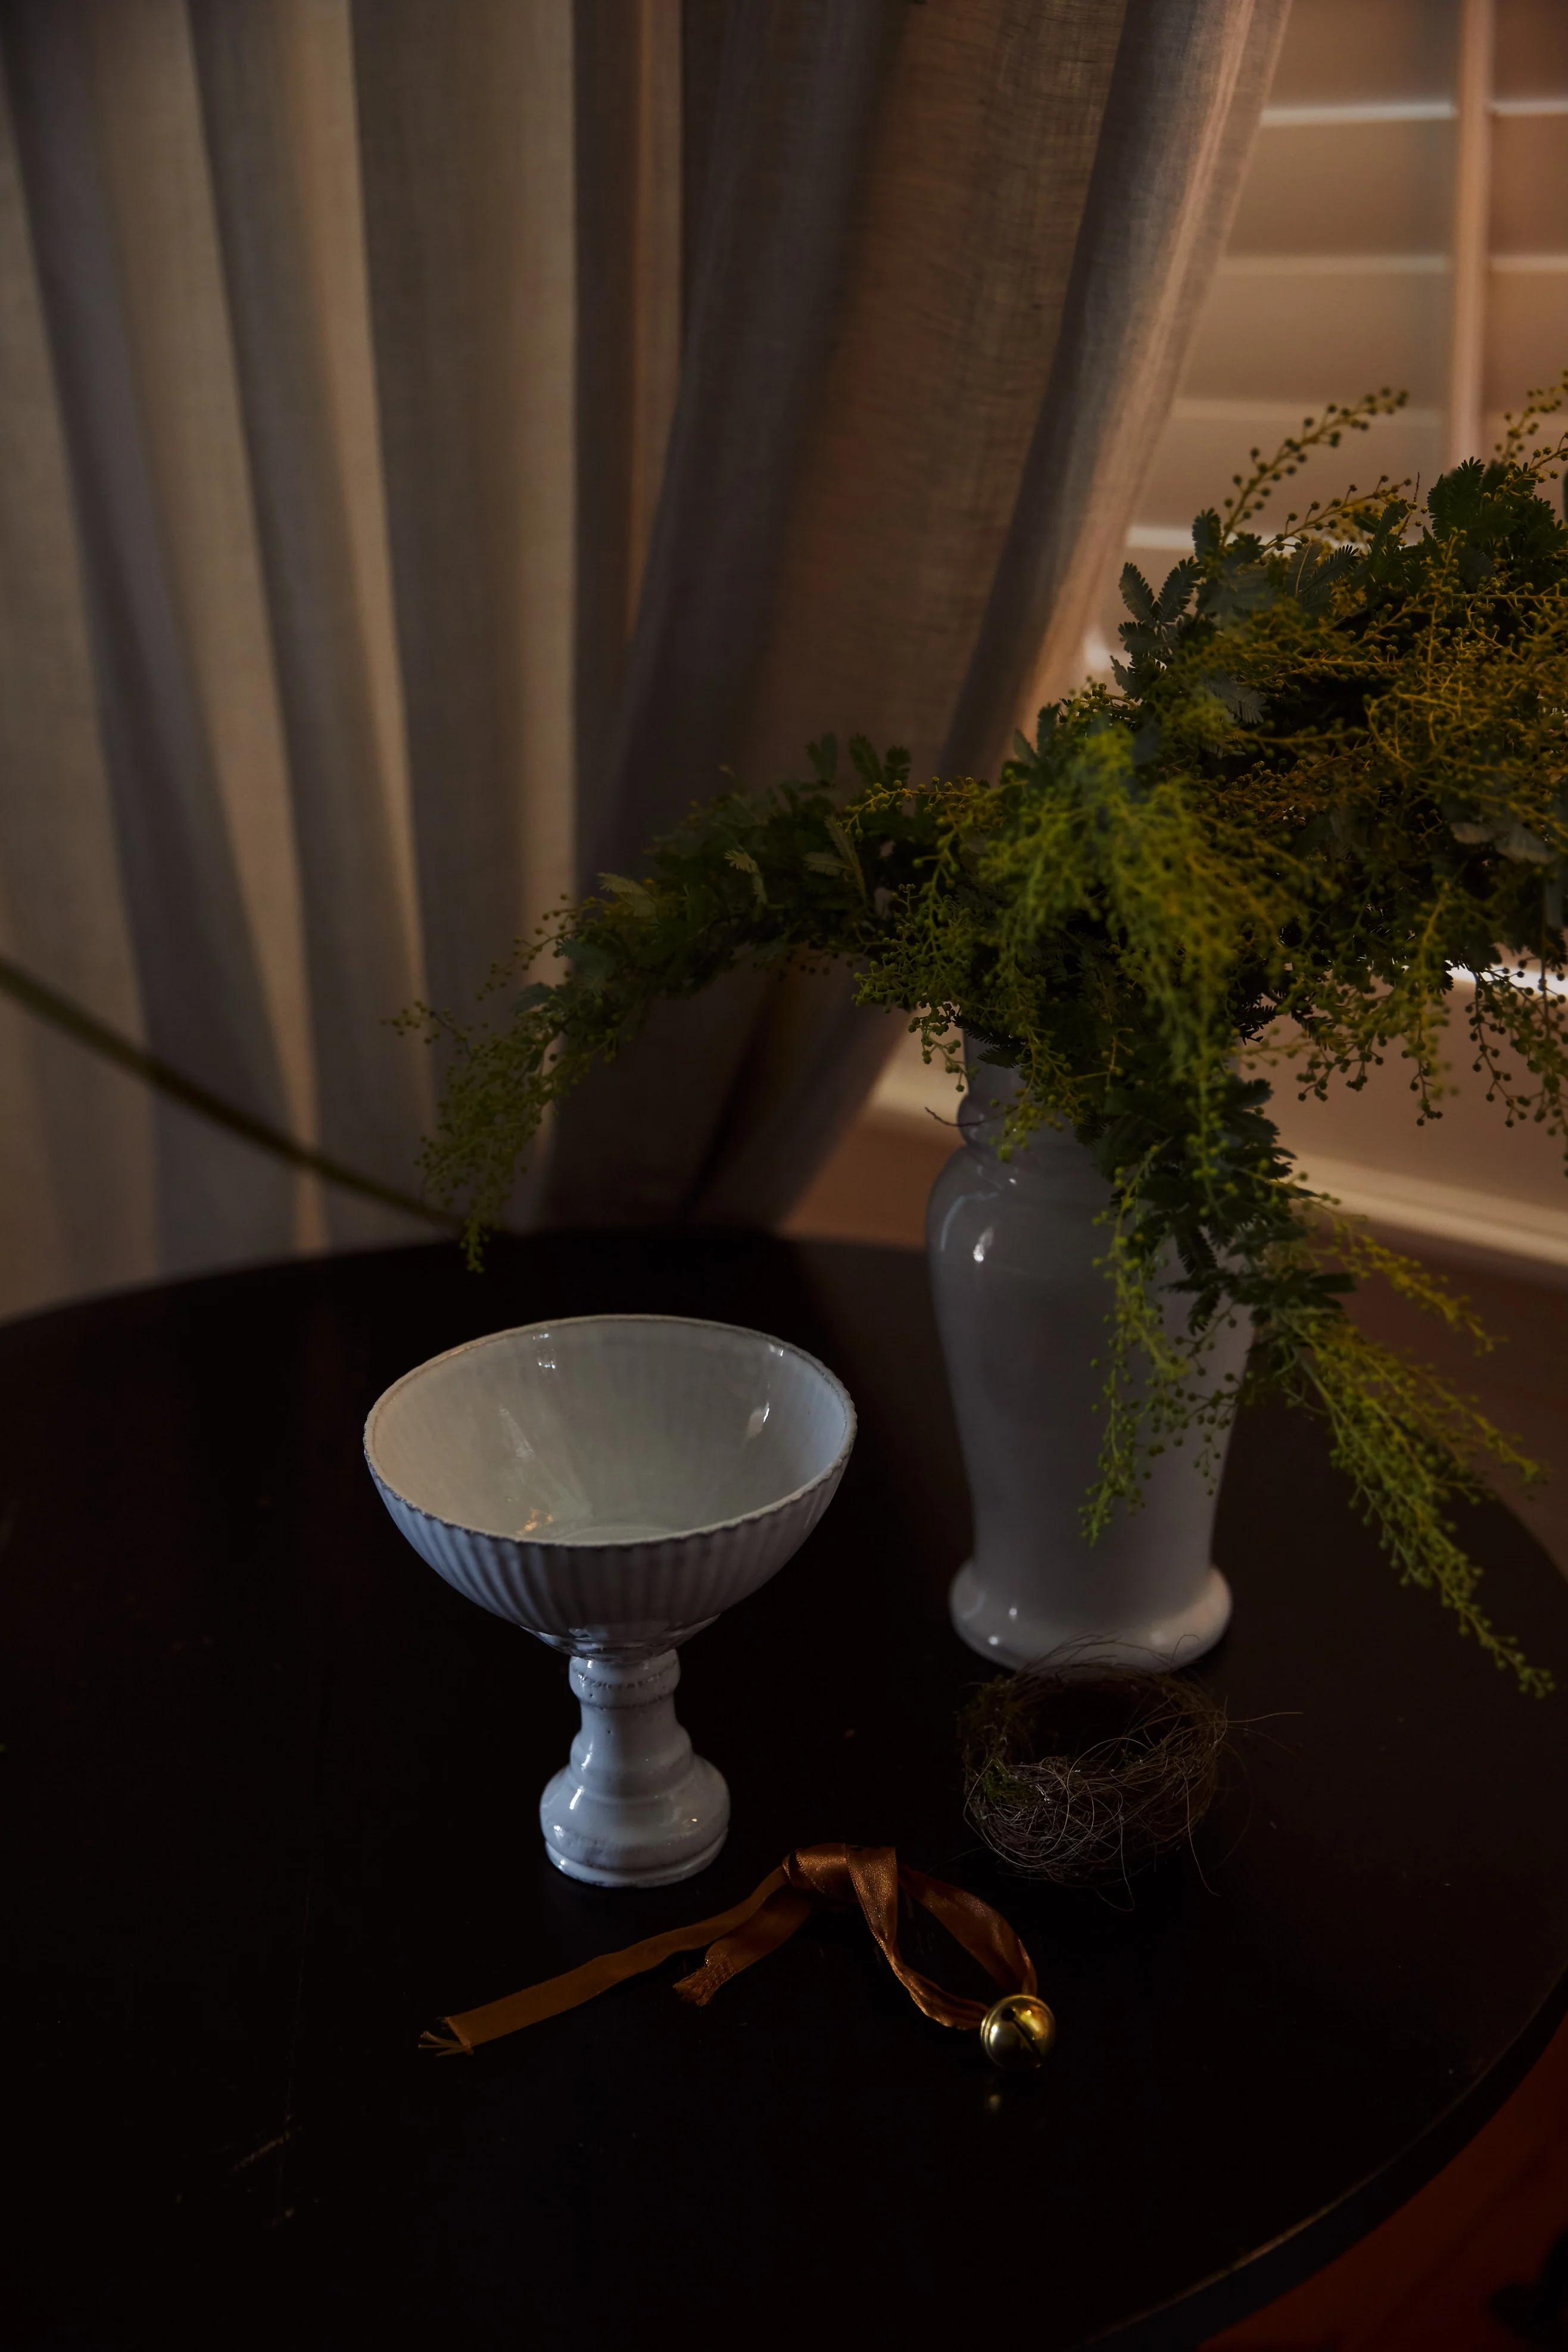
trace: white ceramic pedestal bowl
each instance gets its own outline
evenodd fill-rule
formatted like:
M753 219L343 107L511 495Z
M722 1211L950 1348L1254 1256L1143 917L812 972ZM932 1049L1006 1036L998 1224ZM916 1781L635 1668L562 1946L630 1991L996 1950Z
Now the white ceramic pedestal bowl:
M854 1407L838 1379L805 1352L759 1332L707 1321L634 1314L555 1321L490 1334L419 1365L382 1393L365 1423L365 1459L387 1508L418 1554L465 1596L571 1655L570 1681L583 1711L570 1762L545 1787L539 1811L548 1853L563 1873L600 1886L661 1885L695 1874L716 1856L728 1827L728 1793L721 1774L695 1755L675 1716L676 1646L766 1581L792 1557L832 1498L854 1441Z

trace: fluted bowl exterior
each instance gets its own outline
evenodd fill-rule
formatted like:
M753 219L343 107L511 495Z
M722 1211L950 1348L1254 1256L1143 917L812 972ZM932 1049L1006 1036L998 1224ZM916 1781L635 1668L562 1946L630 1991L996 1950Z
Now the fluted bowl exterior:
M634 1656L679 1643L775 1575L810 1533L838 1487L855 1437L854 1406L836 1377L802 1349L739 1328L662 1316L575 1318L494 1334L413 1369L378 1400L365 1423L366 1465L391 1516L417 1554L463 1596L558 1648L580 1655ZM622 1511L639 1479L638 1445L653 1457L641 1475L666 1518L682 1500L696 1525L655 1527L596 1541L594 1510ZM560 1521L568 1536L501 1531L493 1522L505 1512ZM753 1507L708 1518L704 1496L747 1499L764 1490ZM771 1414L784 1426L784 1438L754 1444ZM795 1481L777 1496L765 1494L768 1479ZM538 1374L570 1374L543 1389Z
M825 1511L841 1476L841 1465L810 1491L761 1515L695 1534L638 1543L557 1545L497 1538L431 1517L396 1495L378 1475L374 1480L392 1517L420 1557L464 1596L551 1644L579 1655L619 1655L677 1645L761 1585L787 1563Z

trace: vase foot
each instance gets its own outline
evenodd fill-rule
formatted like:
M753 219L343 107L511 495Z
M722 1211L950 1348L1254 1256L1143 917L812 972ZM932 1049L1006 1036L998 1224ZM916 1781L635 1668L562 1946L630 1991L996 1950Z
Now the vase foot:
M1150 1615L1104 1627L1052 1618L1047 1602L1032 1608L1009 1603L1005 1593L982 1581L971 1559L958 1572L949 1591L949 1610L955 1630L969 1648L990 1662L1015 1670L1058 1652L1070 1651L1072 1664L1111 1665L1135 1670L1164 1671L1189 1664L1215 1645L1224 1633L1231 1616L1231 1593L1224 1576L1211 1567L1196 1600L1176 1613Z

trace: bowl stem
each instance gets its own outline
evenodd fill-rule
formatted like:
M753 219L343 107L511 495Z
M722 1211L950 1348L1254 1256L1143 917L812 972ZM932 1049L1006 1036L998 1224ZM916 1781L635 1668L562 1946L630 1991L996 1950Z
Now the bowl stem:
M569 1678L581 1706L581 1728L572 1744L570 1763L550 1779L540 1800L541 1826L550 1860L568 1875L601 1886L660 1885L689 1877L714 1859L723 1843L728 1822L728 1793L721 1774L694 1753L689 1738L676 1717L673 1697L682 1669L674 1649L630 1662L574 1657Z

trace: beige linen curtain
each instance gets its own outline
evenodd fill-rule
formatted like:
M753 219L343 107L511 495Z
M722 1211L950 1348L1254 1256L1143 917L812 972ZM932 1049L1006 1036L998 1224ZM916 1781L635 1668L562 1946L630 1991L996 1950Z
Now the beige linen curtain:
M821 728L910 742L918 768L988 765L1040 693L1071 682L1089 604L1113 554L1223 235L1283 21L1284 0L0 0L0 955L246 1113L394 1188L409 1189L432 1071L386 1019L415 996L457 1004L561 892L621 866L728 765L758 782L790 769ZM0 1312L161 1273L416 1234L415 1221L277 1160L0 996ZM787 981L685 1006L570 1108L519 1217L771 1220L787 1206L859 1099L890 1039L835 982Z

